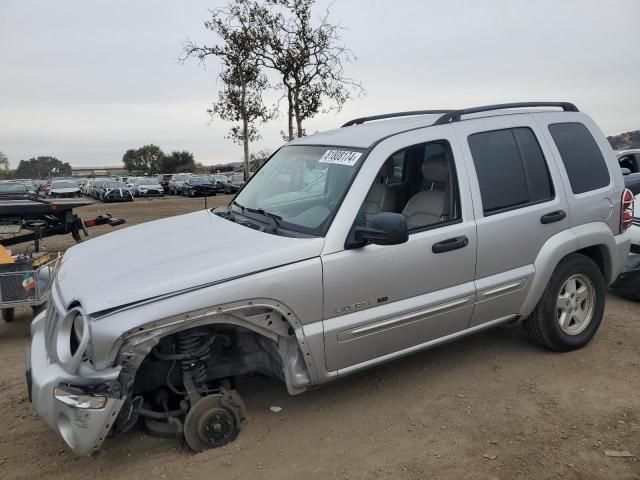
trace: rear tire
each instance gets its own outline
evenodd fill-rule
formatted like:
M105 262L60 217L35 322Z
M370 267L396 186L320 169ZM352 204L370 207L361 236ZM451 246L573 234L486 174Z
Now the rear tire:
M556 268L536 308L523 324L528 335L531 340L552 351L563 352L582 348L591 340L599 328L604 313L606 294L606 285L602 274L597 265L589 258L580 254L571 254L560 262Z

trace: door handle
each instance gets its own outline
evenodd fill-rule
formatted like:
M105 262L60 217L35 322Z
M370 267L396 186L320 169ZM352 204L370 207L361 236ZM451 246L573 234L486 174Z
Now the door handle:
M566 217L566 212L562 210L558 210L544 215L540 218L540 222L543 224L548 224L564 220Z
M445 240L437 243L432 246L432 251L437 254L447 252L458 249L463 248L467 246L469 242L468 238L465 236L461 236Z

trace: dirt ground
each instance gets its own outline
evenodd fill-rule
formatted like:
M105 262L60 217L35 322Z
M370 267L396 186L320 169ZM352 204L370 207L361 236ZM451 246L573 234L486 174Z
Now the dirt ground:
M173 440L153 438L139 430L108 440L94 458L78 458L37 417L27 398L24 376L24 353L29 341L30 310L19 311L13 324L0 323L0 479L184 479L385 479L515 479L640 479L640 306L609 294L604 322L594 340L583 350L565 354L549 353L529 343L518 325L505 326L396 361L292 398L278 381L257 377L243 380L238 387L248 407L249 422L236 441L225 447L195 455ZM81 209L82 216L105 212L126 218L129 225L204 208L202 199L166 198L118 205L95 205ZM49 249L70 247L70 237L47 240ZM629 451L634 457L610 457L607 451ZM92 228L91 236L112 232L111 227ZM229 199L218 197L209 200L209 206ZM279 413L270 412L270 406L283 407Z

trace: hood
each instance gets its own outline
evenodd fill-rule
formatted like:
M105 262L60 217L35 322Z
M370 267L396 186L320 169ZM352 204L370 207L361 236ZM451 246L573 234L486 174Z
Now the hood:
M142 184L137 187L140 189L159 189L163 187L158 183L159 184L146 184L142 185Z
M324 238L289 238L261 232L226 220L206 210L165 219L130 227L95 238L75 246L68 250L63 259L57 278L58 292L67 306L74 301L79 301L89 314L148 299L182 290L218 282L319 256L324 244Z

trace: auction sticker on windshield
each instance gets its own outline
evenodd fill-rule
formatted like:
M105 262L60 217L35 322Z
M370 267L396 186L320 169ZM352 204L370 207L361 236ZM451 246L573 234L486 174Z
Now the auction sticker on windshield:
M336 164L349 166L353 166L358 160L361 157L362 153L358 152L342 150L327 150L318 161L319 163Z

